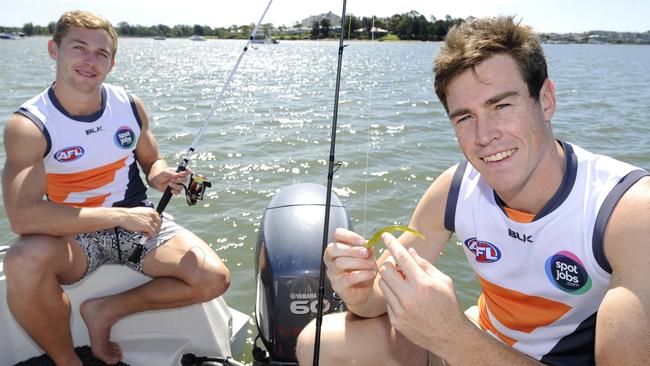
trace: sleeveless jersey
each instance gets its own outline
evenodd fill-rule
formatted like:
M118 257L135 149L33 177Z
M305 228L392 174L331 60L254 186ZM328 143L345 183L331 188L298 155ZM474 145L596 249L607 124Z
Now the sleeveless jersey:
M47 148L43 158L47 179L47 196L49 200L61 204L79 207L116 206L129 207L147 204L146 188L140 176L135 157L135 149L140 133L141 123L133 98L124 89L104 83L101 88L101 109L92 115L72 116L66 111L56 97L51 87L31 99L21 106L17 113L27 117L41 129L47 141Z
M561 186L544 208L529 222L514 221L506 214L504 204L473 167L466 162L460 164L452 180L445 216L445 225L448 230L455 232L473 269L477 275L483 291L478 301L480 326L486 331L512 347L544 363L558 365L591 365L595 363L594 351L595 327L597 311L608 288L611 276L611 269L604 254L603 239L606 226L615 205L628 188L649 173L608 157L590 153L574 145L562 143L565 153L565 171Z

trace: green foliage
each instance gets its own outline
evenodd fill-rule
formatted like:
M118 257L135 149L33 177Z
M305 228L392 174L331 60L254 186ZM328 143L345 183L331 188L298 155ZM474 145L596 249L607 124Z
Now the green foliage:
M447 15L442 19L436 19L433 15L428 18L414 10L409 12L381 18L364 16L360 18L348 13L344 26L345 38L365 40L374 39L382 41L407 40L434 41L442 41L451 28L473 18L471 16L465 20ZM176 25L172 27L161 24L150 26L135 25L120 21L115 27L121 37L150 37L163 36L169 38L187 38L194 34L208 38L231 39L245 39L249 37L254 25L252 24L213 28L206 25ZM291 27L283 25L276 28L270 23L262 24L258 36L271 34L274 39L283 40L297 40L335 38L340 36L340 26L330 24L329 20L323 19L313 23L311 29L304 30L301 22L295 22ZM21 27L8 27L0 26L0 32L5 32L28 36L35 35L52 35L56 24L52 20L46 27L27 22ZM650 44L650 31L643 33L620 32L607 40L611 43ZM588 33L568 34L540 34L541 41L550 42L585 43L589 42Z
M356 17L352 15L346 17L345 30L347 38L356 39L369 39L372 37L373 21L374 20L375 33L373 38L384 40L404 40L441 41L453 25L461 24L464 20L460 18L452 18L448 15L442 20L437 20L432 16L430 21L425 16L413 10L409 12L401 14L395 14L389 17L382 18L368 17ZM338 37L338 31L325 32L323 22L328 20L323 18L320 23L316 22L312 25L310 39L318 39L332 37Z
M384 40L409 40L438 41L443 39L447 32L452 26L463 22L461 18L454 19L447 15L444 20L437 20L433 17L429 20L424 16L416 11L400 14L395 14L389 17L382 18L348 15L345 24L346 38L355 39L368 39L372 38ZM207 25L176 25L172 27L161 24L150 26L135 25L120 21L115 27L120 36L139 37L149 37L162 36L170 38L178 37L183 38L196 34L206 37L225 39L246 39L252 31L254 24L241 25L213 28ZM339 37L339 26L333 26L328 19L323 19L312 24L311 32L299 34L284 31L300 28L301 24L297 22L290 27L282 25L276 29L269 23L262 25L262 29L273 29L273 38L282 39L316 39L335 38ZM54 32L55 22L50 22L46 27L26 23L23 27L0 27L0 31L15 32L21 32L27 35L50 35ZM373 34L373 24L377 31Z
M310 39L317 39L321 33L320 28L320 23L318 22L313 22L312 25L312 29L310 35Z
M330 37L331 27L330 21L327 19L322 19L320 23L320 31L319 38L326 38Z
M397 36L392 34L389 34L379 39L379 41L398 41L401 39Z
M32 23L25 23L23 27L23 33L28 36L32 36L34 33L34 27Z

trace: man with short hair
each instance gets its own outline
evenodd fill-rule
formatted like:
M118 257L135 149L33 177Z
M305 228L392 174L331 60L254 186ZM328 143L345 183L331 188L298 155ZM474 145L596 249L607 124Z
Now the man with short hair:
M63 14L57 23L53 39L48 42L49 55L56 61L56 81L43 92L26 102L6 123L4 133L6 160L2 176L4 204L12 229L20 237L6 255L4 262L9 307L16 320L57 365L82 365L73 348L70 327L70 303L59 285L75 283L104 263L120 263L154 278L149 282L122 293L84 301L80 310L87 327L94 356L108 364L115 364L123 358L119 345L109 341L112 324L125 316L146 310L173 308L211 300L225 292L229 285L229 272L215 252L200 238L175 223L171 216L158 214L148 199L138 166L144 171L149 186L163 192L168 186L177 195L190 171L176 172L166 165L151 130L142 101L119 87L104 83L115 62L118 34L107 20L85 11L71 11ZM147 240L141 245L143 234Z
M435 62L435 90L450 119L466 161L447 170L433 182L416 207L409 226L423 233L426 240L406 232L397 239L386 233L382 237L388 250L375 260L374 251L364 248L365 239L352 231L338 229L323 258L332 287L345 302L350 312L324 316L320 359L323 364L386 365L428 365L448 363L452 365L532 365L541 363L556 365L650 365L650 257L643 254L650 250L650 178L646 171L554 138L550 123L556 109L555 86L548 77L545 58L539 40L530 28L516 23L511 16L469 21L450 31ZM483 290L476 307L465 315L460 308L451 279L432 265L453 233L457 235ZM313 321L299 336L297 355L302 366L311 364L315 329Z

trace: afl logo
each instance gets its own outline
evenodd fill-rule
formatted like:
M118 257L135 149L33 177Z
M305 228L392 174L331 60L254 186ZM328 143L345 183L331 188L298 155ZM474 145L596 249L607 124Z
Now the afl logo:
M464 243L468 250L474 254L477 262L482 263L490 263L498 261L501 257L501 253L497 246L491 243L484 241L478 240L475 238L466 239Z
M54 159L60 162L70 162L76 160L80 158L84 155L84 149L80 146L70 146L57 151L53 154Z
M575 295L580 295L585 293L592 287L592 282L582 262L573 253L566 251L560 251L546 260L545 267L547 276L551 283L557 288L567 293Z
M132 129L126 126L119 127L114 136L114 140L117 146L121 148L126 149L132 147L135 142L135 134Z

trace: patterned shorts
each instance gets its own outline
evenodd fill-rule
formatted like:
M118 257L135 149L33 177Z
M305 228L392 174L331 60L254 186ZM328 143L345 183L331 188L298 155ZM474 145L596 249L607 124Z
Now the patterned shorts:
M144 234L140 232L131 232L119 227L92 232L76 234L74 238L79 244L86 255L88 266L84 277L94 271L102 264L121 264L137 271L142 272L142 263L146 255L152 250L159 246L186 229L176 224L172 215L163 213L163 221L160 229L158 233L152 237L148 238L144 244L139 243Z

